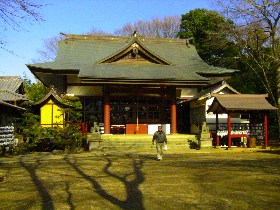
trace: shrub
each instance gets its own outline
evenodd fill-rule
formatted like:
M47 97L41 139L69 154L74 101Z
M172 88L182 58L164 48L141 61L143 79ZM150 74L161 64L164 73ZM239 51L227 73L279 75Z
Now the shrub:
M85 135L79 132L80 128L74 125L69 125L64 128L56 127L51 127L45 128L40 126L35 129L22 131L26 134L29 133L29 136L25 136L25 142L19 144L17 150L19 154L25 154L29 152L50 152L54 150L64 150L76 152L78 149L83 147L83 140L85 139ZM31 132L35 132L34 134Z
M14 148L14 154L18 155L22 155L30 153L33 149L33 145L25 142L21 142L23 143L19 143L17 147Z

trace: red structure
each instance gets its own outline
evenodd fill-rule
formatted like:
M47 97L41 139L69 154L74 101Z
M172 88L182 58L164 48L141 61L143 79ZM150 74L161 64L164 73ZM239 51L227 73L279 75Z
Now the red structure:
M232 138L249 137L253 137L252 134L233 134L231 123L231 114L236 113L243 113L250 115L250 121L259 114L263 117L263 143L265 149L268 145L268 122L267 115L269 111L278 110L266 101L267 94L255 95L257 94L212 94L215 98L213 102L207 111L208 112L213 112L216 116L216 145L219 146L220 144L218 132L219 126L218 118L218 114L228 114L227 123L227 130L228 148L230 149L232 146Z
M104 132L105 134L109 134L110 132L110 103L109 98L110 97L106 96L104 98Z
M171 101L171 133L175 133L173 134L177 133L177 118L176 105L176 101L177 100L173 99Z

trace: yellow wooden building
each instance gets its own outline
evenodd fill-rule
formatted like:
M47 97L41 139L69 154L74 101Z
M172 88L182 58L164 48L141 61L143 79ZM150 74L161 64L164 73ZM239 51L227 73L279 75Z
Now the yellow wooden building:
M41 100L37 101L34 105L40 107L40 125L43 127L56 127L56 126L60 127L64 127L64 117L63 108L64 106L60 97L52 87L51 89Z

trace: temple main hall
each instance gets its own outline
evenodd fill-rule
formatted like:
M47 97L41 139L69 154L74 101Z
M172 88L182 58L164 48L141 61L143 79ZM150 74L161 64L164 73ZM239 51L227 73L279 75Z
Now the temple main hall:
M190 108L187 102L204 89L230 77L236 70L215 67L209 65L200 58L194 46L184 39L154 38L141 37L137 34L130 37L63 34L64 38L59 41L57 55L54 61L27 65L31 72L47 87L54 87L58 93L71 95L79 97L83 106L83 116L82 123L91 126L95 121L102 125L104 134L112 134L116 133L131 134L149 133L151 129L160 124L165 126L165 130L172 134L179 133L188 133L190 129Z

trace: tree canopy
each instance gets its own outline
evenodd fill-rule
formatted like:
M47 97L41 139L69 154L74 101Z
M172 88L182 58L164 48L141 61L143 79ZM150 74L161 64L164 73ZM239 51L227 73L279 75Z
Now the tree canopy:
M235 68L237 67L236 58L238 54L235 46L230 34L234 26L233 21L223 18L218 12L204 9L196 9L182 15L182 20L180 27L180 31L177 36L180 38L186 38L190 40L192 44L194 44L201 58L209 64L222 67Z
M274 105L277 106L279 97L277 89L277 76L280 65L280 30L280 1L276 0L222 0L216 0L217 5L222 15L235 21L235 30L231 37L239 48L240 56L246 69L249 71L254 73L255 77L260 83L263 88L262 91L268 92Z
M23 79L23 83L26 95L27 95L28 99L32 101L33 103L44 97L44 96L47 92L48 91L47 87L44 86L43 83L38 80L37 79L35 83L32 83L30 79L28 79L26 75L25 75Z

